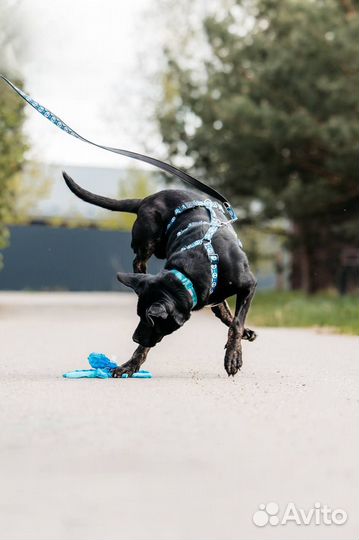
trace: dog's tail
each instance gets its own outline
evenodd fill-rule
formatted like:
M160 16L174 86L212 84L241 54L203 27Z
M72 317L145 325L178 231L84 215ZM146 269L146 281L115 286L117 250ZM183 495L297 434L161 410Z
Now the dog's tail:
M63 177L70 190L78 197L84 201L109 210L122 212L137 213L137 212L142 201L141 199L130 199L118 200L109 198L92 193L79 186L67 173L63 171Z

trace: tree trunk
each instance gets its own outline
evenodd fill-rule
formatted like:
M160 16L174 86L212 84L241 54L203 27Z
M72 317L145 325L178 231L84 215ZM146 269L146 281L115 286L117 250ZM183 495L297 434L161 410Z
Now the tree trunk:
M293 223L293 239L291 263L290 280L291 289L296 290L307 290L309 282L309 270L307 249L304 241L305 237L304 232L301 225L297 223Z
M291 284L292 289L299 289L303 290L309 294L315 293L321 290L326 290L332 288L338 288L339 284L339 277L342 270L342 252L345 246L333 237L325 223L316 222L308 224L298 223L293 226L294 235L292 253Z

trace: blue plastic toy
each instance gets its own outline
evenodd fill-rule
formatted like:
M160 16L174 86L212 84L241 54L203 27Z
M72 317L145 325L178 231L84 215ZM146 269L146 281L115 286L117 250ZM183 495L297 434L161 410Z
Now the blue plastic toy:
M110 360L106 355L99 353L91 353L88 357L89 363L92 369L78 370L70 372L64 374L63 377L68 378L74 379L83 378L101 378L103 379L112 378L112 373L114 369L118 367L118 365ZM140 370L132 375L130 378L139 378L143 379L148 378L152 378L152 373L148 371L144 370ZM123 374L121 378L129 378L128 374Z

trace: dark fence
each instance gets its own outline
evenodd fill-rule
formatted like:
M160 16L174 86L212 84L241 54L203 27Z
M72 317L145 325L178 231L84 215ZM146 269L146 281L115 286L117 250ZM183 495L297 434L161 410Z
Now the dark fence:
M127 232L109 231L94 229L82 229L58 228L39 225L15 226L10 228L11 236L11 242L9 247L1 252L4 260L4 266L0 273L0 290L58 290L81 291L95 291L128 290L117 281L116 276L117 271L132 271L132 265L133 253L131 249L131 235ZM149 270L157 273L164 263L153 258L149 265Z
M36 291L47 290L89 291L125 291L129 290L117 281L116 276L117 271L131 272L134 255L131 248L131 234L127 232L78 228L54 227L37 224L25 226L14 226L10 228L11 236L10 246L0 252L3 256L4 266L0 273L0 290L32 290ZM259 289L270 289L275 287L275 275L272 271L263 273L256 271ZM149 272L156 273L163 267L163 262L152 257L148 266Z

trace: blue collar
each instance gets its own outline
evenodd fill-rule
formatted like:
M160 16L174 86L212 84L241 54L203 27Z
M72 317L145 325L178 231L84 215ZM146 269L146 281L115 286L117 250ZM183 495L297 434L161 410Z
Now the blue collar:
M173 269L169 271L177 277L177 278L184 286L189 293L192 299L192 310L197 304L197 295L195 289L191 280L182 273L175 269Z

